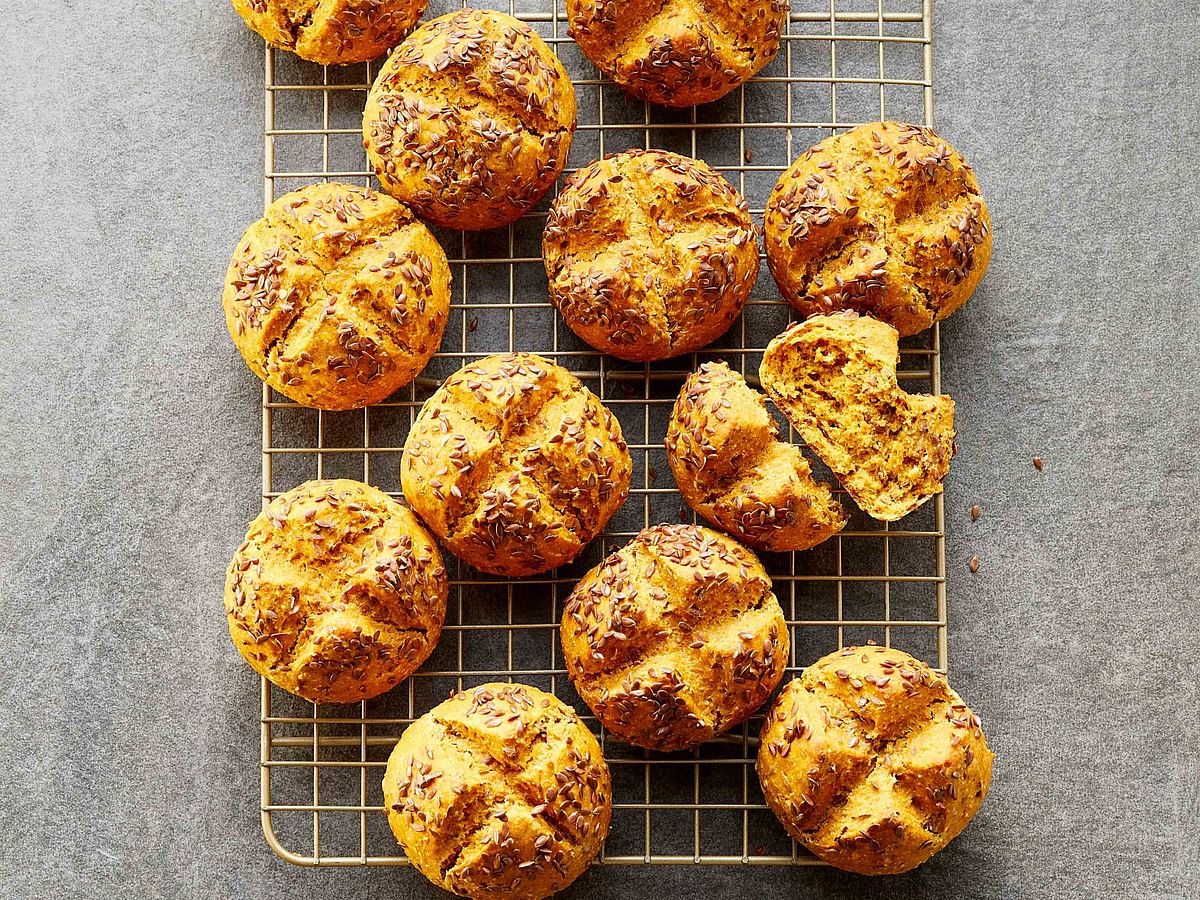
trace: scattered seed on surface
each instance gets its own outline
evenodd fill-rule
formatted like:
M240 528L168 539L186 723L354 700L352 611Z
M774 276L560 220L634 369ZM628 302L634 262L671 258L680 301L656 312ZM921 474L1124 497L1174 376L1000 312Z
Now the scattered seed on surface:
M1039 471L1043 471L1043 464L1042 460L1040 456L1035 456L1033 459L1033 464L1035 468Z
M473 333L477 330L478 326L478 321L477 317L472 317L468 323L468 330Z
M744 152L744 159L746 164L752 163L753 159L753 153L750 148L746 148Z
M979 505L973 505L970 511L972 521L978 521L981 515L981 509Z
M973 556L970 561L969 566L970 571L973 573L977 572L980 566L980 560L978 556Z

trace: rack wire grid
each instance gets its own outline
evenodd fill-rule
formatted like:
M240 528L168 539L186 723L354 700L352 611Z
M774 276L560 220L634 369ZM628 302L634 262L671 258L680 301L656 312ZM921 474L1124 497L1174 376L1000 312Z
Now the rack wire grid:
M575 372L619 417L634 463L632 495L604 532L574 564L540 577L511 581L480 574L448 556L453 582L444 634L432 657L407 682L381 697L355 705L312 705L261 681L261 820L268 844L281 858L305 866L406 865L388 828L380 783L388 754L406 725L456 690L496 679L525 682L553 692L574 706L600 737L614 777L614 820L601 860L606 863L818 864L791 840L765 806L753 768L761 716L689 753L653 754L609 738L575 693L562 664L558 631L563 602L581 575L646 525L696 519L674 488L662 443L671 408L685 375L705 360L724 359L754 380L764 347L791 319L764 264L746 311L723 338L702 352L650 365L625 363L599 354L578 340L550 305L539 249L549 197L511 227L481 234L434 230L451 259L455 297L441 350L416 382L376 407L341 414L305 409L264 388L262 408L262 501L311 478L356 477L400 497L399 461L404 439L420 405L447 375L485 354L519 349L552 358ZM931 0L795 0L779 57L750 82L716 103L675 111L631 100L597 73L568 36L560 0L511 0L508 11L532 25L559 55L576 85L580 118L567 171L612 151L653 146L704 159L737 185L757 218L778 175L812 143L843 128L888 117L933 125ZM763 555L792 632L792 655L786 681L806 664L842 646L872 640L903 649L945 670L947 659L943 500L941 496L890 528L855 510L845 531L811 551ZM321 67L267 48L265 64L265 202L318 179L372 182L361 144L361 110L378 66ZM901 379L908 390L940 392L939 336L936 328L902 343ZM434 0L429 17L452 8Z

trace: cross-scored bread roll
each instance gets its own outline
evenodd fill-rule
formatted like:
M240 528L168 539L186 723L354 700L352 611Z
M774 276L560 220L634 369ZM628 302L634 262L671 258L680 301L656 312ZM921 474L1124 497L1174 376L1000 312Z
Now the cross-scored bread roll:
M382 401L415 378L439 346L449 312L450 271L445 254L432 234L401 204L372 190L339 183L317 183L280 197L243 234L227 273L223 302L228 330L249 367L272 388L303 405L330 410L358 408Z
M782 678L790 645L785 619L763 566L752 553L725 535L694 525L660 525L646 529L584 577L565 604L560 634L565 665L576 690L608 730L635 745L659 751L691 748L742 722L764 702Z
M775 552L807 549L824 541L846 526L846 514L826 483L817 481L799 447L778 439L778 426L766 407L766 398L746 384L742 376L723 363L705 363L685 381L674 407L665 441L667 459L681 493L689 505L711 522L755 548Z
M992 252L990 217L973 170L953 148L929 128L895 122L865 124L812 146L781 176L766 204L764 237L770 269L782 293L803 316L850 309L882 319L906 336L921 332L965 303L983 278Z
M817 316L793 325L769 344L759 369L762 386L803 438L809 448L832 470L862 510L878 520L893 521L904 517L939 492L955 451L954 404L951 397L909 394L898 385L896 370L899 357L897 330L882 322L850 313L833 316Z
M456 372L426 401L407 438L401 462L402 488L410 505L457 556L484 572L521 577L543 572L571 561L600 531L628 496L632 464L618 421L591 391L566 369L537 355L513 353L487 357Z
M574 175L552 204L543 237L543 252L552 301L572 330L595 348L627 360L653 361L694 351L714 341L730 327L744 306L758 274L758 251L755 230L745 201L727 181L703 162L665 151L631 150L592 163Z
M533 206L555 182L566 163L576 122L575 91L560 61L533 29L510 16L489 10L464 9L427 22L411 34L388 58L368 95L363 118L364 147L384 189L413 208L423 218L450 229L477 230L507 225Z
M452 696L408 727L391 754L382 784L391 828L415 867L436 885L461 896L476 898L506 897L539 900L569 885L584 871L598 853L611 823L612 795L609 770L596 740L573 710L554 697L535 688L517 684L487 684Z
M438 641L445 613L448 584L440 553L431 537L408 509L373 487L351 480L310 481L275 498L251 524L245 540L231 559L226 582L225 601L232 640L252 667L278 686L313 702L352 702L371 698L403 681L425 661Z
M757 769L766 801L790 835L821 859L837 867L864 874L897 874L921 865L959 834L978 810L989 788L993 759L977 719L945 680L926 664L901 651L872 646L846 648L822 658L784 688L765 719L760 738Z
M249 27L274 46L292 52L306 60L327 65L362 62L376 58L398 43L424 12L428 0L232 0L233 5Z
M602 71L630 94L666 106L683 107L710 102L728 94L768 64L778 53L790 5L782 0L748 0L744 2L680 0L567 0L569 31L586 56Z

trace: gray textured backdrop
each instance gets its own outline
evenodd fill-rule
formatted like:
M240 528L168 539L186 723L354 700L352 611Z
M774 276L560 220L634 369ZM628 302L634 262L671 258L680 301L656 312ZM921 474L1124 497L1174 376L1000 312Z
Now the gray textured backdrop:
M413 871L302 871L273 858L258 828L252 678L231 649L219 607L223 567L258 502L258 391L228 342L215 298L233 240L260 204L261 47L222 1L1 1L2 146L0 172L0 385L1 660L0 893L6 897L433 897ZM992 796L954 847L909 877L873 882L821 870L591 869L570 896L1132 896L1196 897L1200 892L1200 721L1196 643L1200 379L1197 375L1200 91L1200 16L1193 2L1090 0L1028 5L965 0L935 4L939 124L978 168L996 218L996 253L985 285L945 327L945 388L957 397L960 452L948 482L952 663L958 687L983 717L998 758ZM978 501L987 514L971 527L966 510ZM971 554L984 559L976 577L964 572Z

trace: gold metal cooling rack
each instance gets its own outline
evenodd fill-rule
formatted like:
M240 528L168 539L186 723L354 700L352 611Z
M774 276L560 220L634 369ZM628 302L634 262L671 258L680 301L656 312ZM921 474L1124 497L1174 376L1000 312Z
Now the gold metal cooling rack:
M421 404L446 376L480 355L511 350L537 352L572 369L618 415L634 461L632 495L605 532L573 565L538 578L507 581L478 573L447 556L453 579L445 631L433 656L419 672L387 695L360 704L315 706L261 683L261 818L267 842L282 859L308 866L405 865L387 825L380 783L387 756L406 725L458 688L509 678L550 690L586 714L563 669L557 631L563 603L578 577L647 524L695 519L675 490L662 445L669 413L684 376L705 360L722 359L754 378L764 347L790 320L764 264L746 312L722 340L700 353L651 365L628 364L601 355L576 339L551 308L539 251L547 201L508 229L472 234L435 230L451 260L455 295L441 350L417 382L382 404L361 411L330 413L305 409L264 388L262 408L262 493L264 501L310 478L352 477L399 495L399 459L405 436ZM777 176L808 146L839 129L885 117L932 124L931 0L795 0L780 54L756 79L718 102L690 110L667 110L631 100L597 74L569 37L560 0L511 0L508 11L531 24L557 52L577 86L579 121L567 171L629 147L663 148L705 159L740 189L757 219ZM763 556L792 629L791 674L841 645L877 640L947 668L943 503L941 496L891 528L857 513L841 535L808 552ZM614 778L614 818L602 860L607 863L816 864L792 842L765 807L753 769L761 716L691 753L652 754L600 736ZM323 68L267 49L265 63L265 201L324 178L370 183L361 144L361 113L376 67ZM908 390L940 392L939 337L936 328L903 344L901 376ZM433 0L428 17L452 8Z

